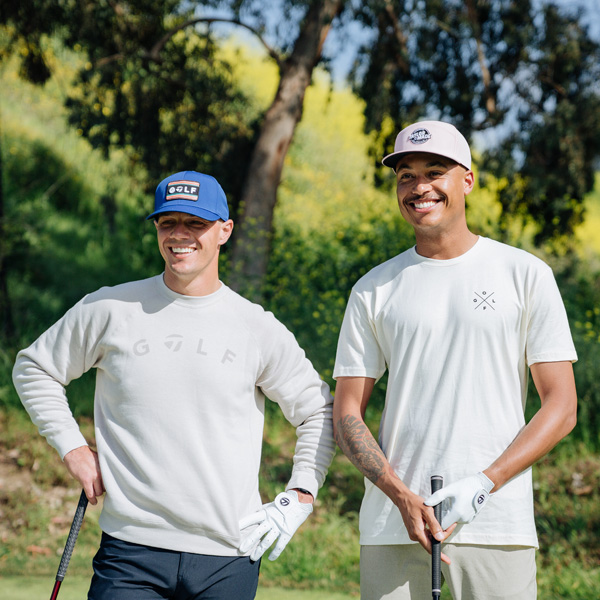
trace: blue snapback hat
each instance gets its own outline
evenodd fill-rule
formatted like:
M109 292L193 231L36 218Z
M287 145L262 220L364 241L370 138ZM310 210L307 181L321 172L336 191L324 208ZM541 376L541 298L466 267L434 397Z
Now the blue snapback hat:
M226 197L222 188L214 177L194 171L182 171L169 176L160 182L156 189L155 196L154 211L146 219L151 219L164 212L179 212L188 213L210 221L221 219L225 221L229 219L229 211Z

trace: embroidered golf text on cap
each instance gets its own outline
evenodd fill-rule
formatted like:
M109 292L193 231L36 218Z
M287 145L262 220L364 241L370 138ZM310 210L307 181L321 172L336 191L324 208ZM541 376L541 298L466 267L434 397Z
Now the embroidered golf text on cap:
M224 192L217 180L211 176L194 171L183 171L171 175L160 182L156 189L155 196L154 210L146 219L151 219L164 212L181 212L191 214L210 221L221 219L225 221L229 219L229 211L226 197Z
M402 155L416 152L436 154L453 160L466 168L471 170L471 155L468 143L462 134L451 124L440 121L423 121L408 126L397 135L394 148L394 152L384 157L381 163L395 170L398 161Z
M179 181L173 181L167 184L165 197L166 201L179 200L181 199L186 200L197 201L198 199L200 184L197 182L185 180L181 180Z

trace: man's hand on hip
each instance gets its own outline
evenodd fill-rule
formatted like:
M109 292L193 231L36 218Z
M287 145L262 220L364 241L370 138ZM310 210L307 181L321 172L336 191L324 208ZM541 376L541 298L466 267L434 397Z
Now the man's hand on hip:
M296 531L312 512L313 508L311 503L300 502L297 491L291 490L279 494L273 502L263 505L262 509L241 519L240 523L241 539L239 547L240 551L244 553L250 552L250 558L254 561L258 560L271 545L277 540L275 547L268 557L270 561L277 559L289 541Z

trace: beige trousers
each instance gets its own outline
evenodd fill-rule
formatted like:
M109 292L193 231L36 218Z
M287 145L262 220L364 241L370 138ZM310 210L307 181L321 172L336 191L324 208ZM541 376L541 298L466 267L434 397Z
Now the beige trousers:
M450 558L452 565L442 564L442 582L448 586L454 600L535 600L537 595L535 548L519 546L488 546L453 544L443 544L443 552ZM361 600L419 600L431 598L431 556L418 544L399 545L361 546L360 564Z

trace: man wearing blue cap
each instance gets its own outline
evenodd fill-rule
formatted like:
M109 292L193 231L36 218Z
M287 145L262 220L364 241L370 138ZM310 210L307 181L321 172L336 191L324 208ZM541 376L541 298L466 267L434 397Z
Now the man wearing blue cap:
M572 364L577 358L560 294L550 267L529 253L479 236L468 230L464 201L475 185L469 145L460 132L448 122L426 121L412 124L398 134L393 152L382 161L395 171L399 211L415 232L416 246L373 269L356 283L350 295L340 335L334 372L337 381L334 406L335 440L365 476L365 493L360 513L361 597L370 600L408 600L432 595L431 562L432 535L442 544L442 576L456 600L534 600L536 596L535 534L531 465L568 434L575 424L577 403ZM363 421L375 382L388 370L385 406L377 442ZM526 425L524 412L529 372L541 397L541 407ZM431 496L431 476L444 478L444 487ZM442 503L442 522L438 524L431 506Z
M61 456L69 472L79 481L92 505L105 493L99 524L103 532L88 598L92 600L169 599L254 599L261 555L277 540L269 558L274 561L308 515L334 454L331 394L301 350L292 334L270 314L236 294L218 279L219 251L233 233L225 193L213 177L188 170L166 178L157 186L153 218L165 270L161 275L96 291L84 298L18 356L12 377L22 402L40 431ZM258 488L265 396L277 403L298 434L291 480L274 501L262 506ZM96 368L95 429L97 452L90 449L70 411L64 386L91 368Z

